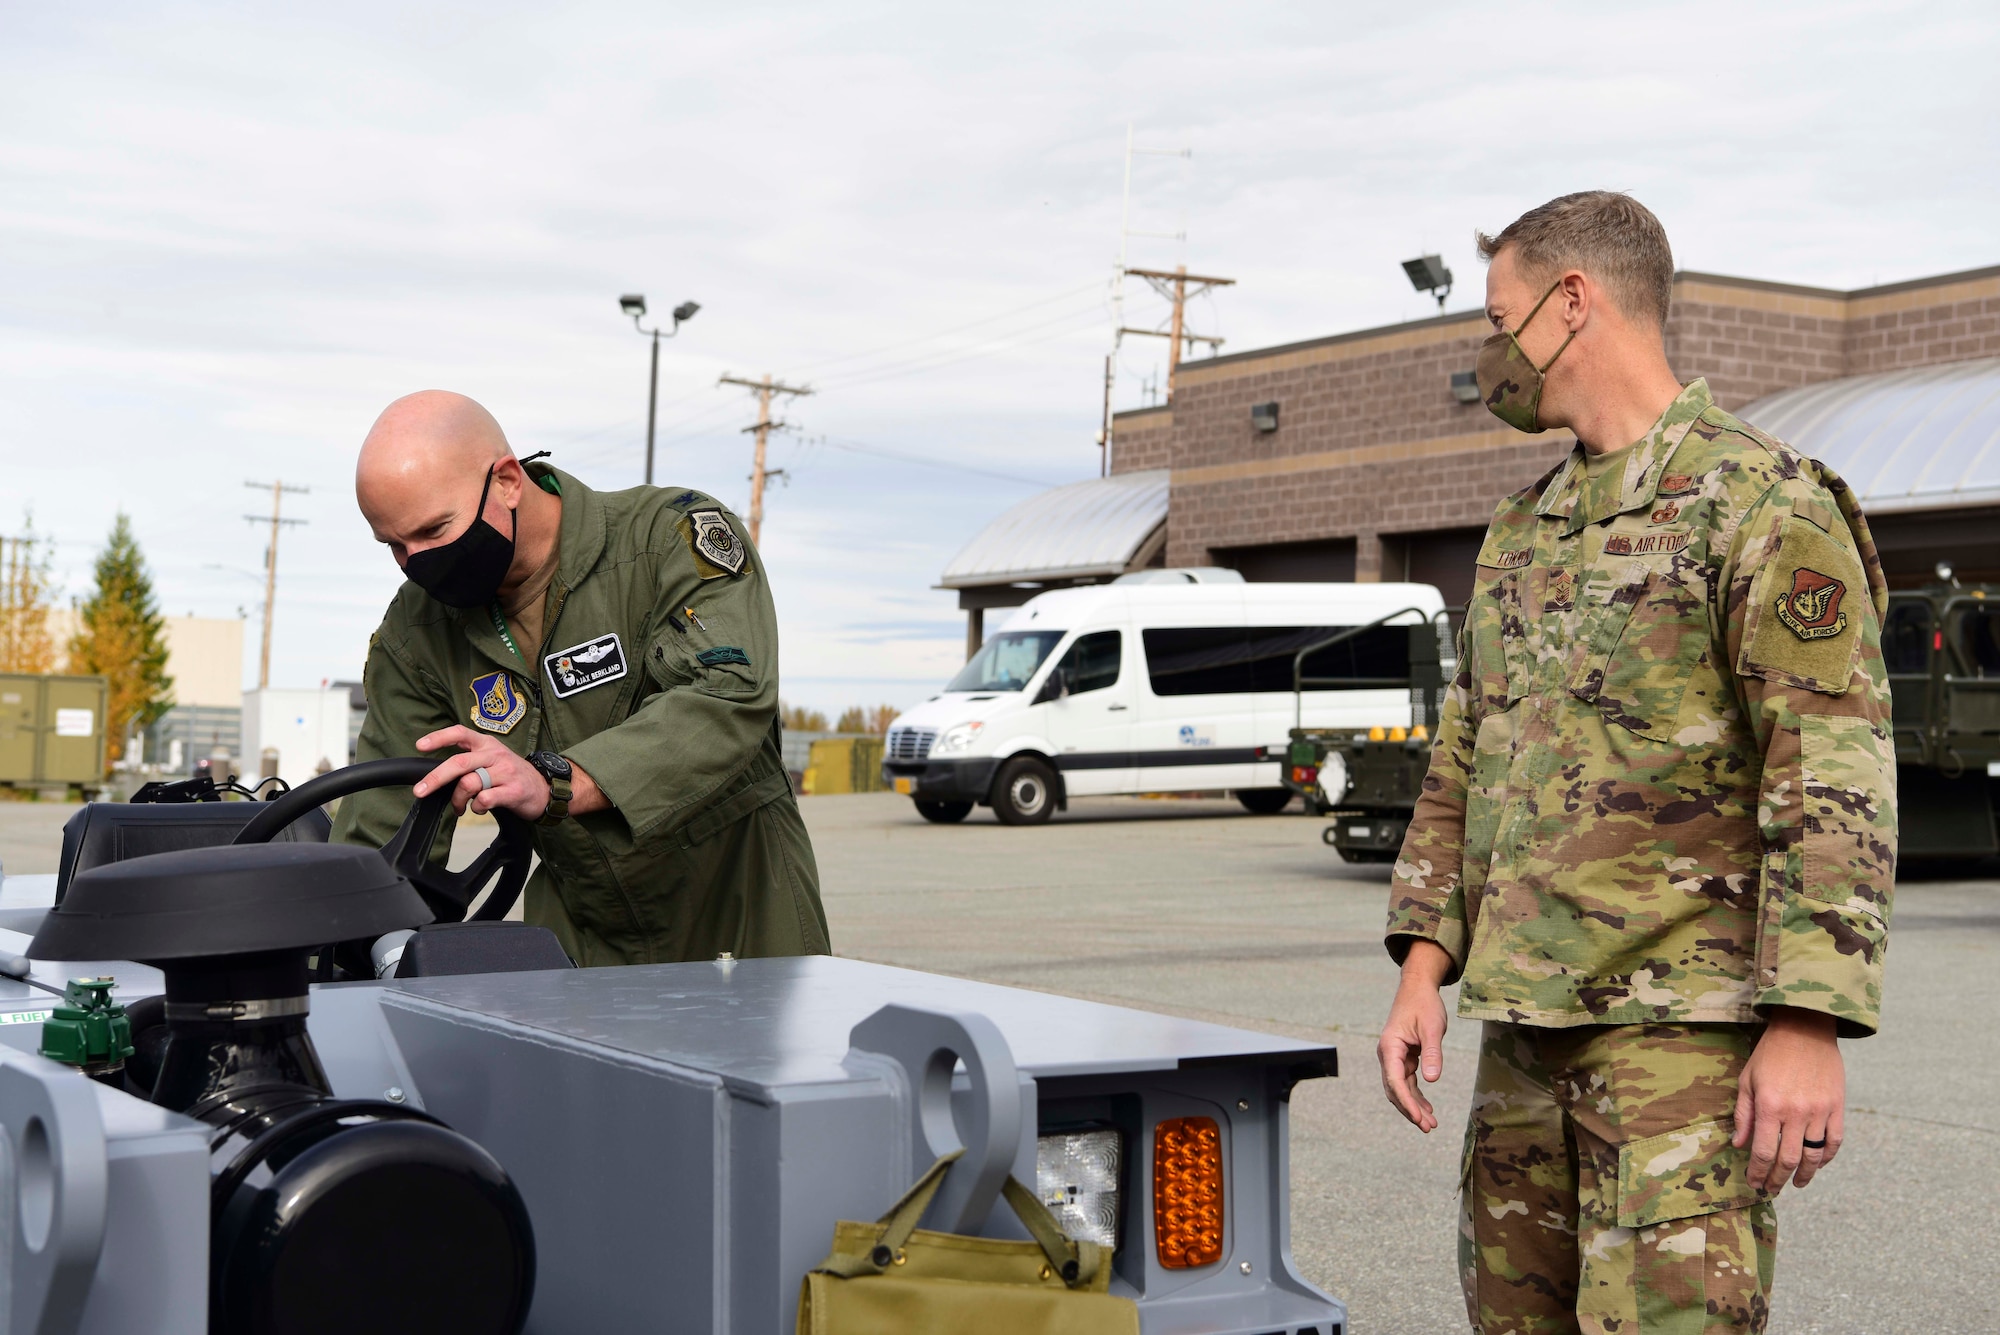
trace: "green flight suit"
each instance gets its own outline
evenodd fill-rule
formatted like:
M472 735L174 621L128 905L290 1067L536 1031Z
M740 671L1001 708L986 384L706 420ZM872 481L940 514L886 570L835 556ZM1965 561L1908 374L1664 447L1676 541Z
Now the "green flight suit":
M695 492L647 487L601 493L539 462L527 472L562 501L558 568L546 594L543 640L515 651L488 609L454 610L408 582L399 590L371 644L364 680L369 709L358 744L359 760L414 755L416 739L456 723L491 732L518 754L558 751L598 783L613 807L533 829L539 866L525 887L525 918L554 931L573 960L589 966L830 952L814 855L783 765L776 717L778 636L774 606L758 555L719 502ZM412 802L407 788L367 792L342 802L333 838L379 847L392 836Z

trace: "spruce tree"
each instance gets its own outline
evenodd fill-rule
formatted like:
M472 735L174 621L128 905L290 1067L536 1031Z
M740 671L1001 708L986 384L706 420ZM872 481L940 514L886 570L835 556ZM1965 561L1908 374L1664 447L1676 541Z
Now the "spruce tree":
M103 675L108 679L107 757L111 762L121 758L129 729L147 727L173 705L172 682L166 671L167 656L162 615L128 516L121 511L95 564L95 585L90 597L78 609L78 627L69 647L71 672Z

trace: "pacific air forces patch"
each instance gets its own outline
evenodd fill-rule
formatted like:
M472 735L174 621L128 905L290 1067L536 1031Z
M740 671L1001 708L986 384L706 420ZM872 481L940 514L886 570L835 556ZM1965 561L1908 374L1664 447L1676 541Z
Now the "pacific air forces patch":
M745 548L728 521L719 510L705 509L688 512L689 540L704 579L740 574L746 559Z
M515 687L508 672L500 671L476 677L470 684L474 704L471 717L476 726L486 731L503 734L510 732L525 715L527 707L525 699Z
M1776 600L1775 611L1780 621L1802 640L1815 640L1837 636L1845 630L1849 618L1839 608L1846 589L1842 581L1801 566L1794 571L1792 588Z

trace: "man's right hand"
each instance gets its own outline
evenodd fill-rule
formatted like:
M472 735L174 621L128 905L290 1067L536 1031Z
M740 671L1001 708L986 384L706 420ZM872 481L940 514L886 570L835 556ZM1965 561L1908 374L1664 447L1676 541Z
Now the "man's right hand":
M1433 941L1414 940L1404 961L1400 985L1378 1045L1378 1057L1384 1089L1391 1103L1420 1130L1428 1134L1440 1124L1433 1108L1414 1079L1420 1069L1425 1082L1436 1083L1443 1072L1442 1040L1449 1022L1440 987L1451 968L1451 956Z

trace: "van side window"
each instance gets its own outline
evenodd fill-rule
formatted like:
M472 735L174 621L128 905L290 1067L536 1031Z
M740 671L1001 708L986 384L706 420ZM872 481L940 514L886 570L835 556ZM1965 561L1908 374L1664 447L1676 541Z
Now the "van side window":
M1333 626L1301 627L1256 627L1149 629L1141 631L1151 687L1156 696L1292 691L1294 656L1302 649L1352 628ZM1375 627L1306 657L1303 676L1354 682L1352 689L1372 689L1408 679L1408 627ZM1350 689L1345 686L1322 686L1314 689Z
M1112 687L1120 675L1122 639L1121 632L1112 630L1092 633L1079 637L1065 654L1057 667L1066 674L1069 693L1074 694Z

